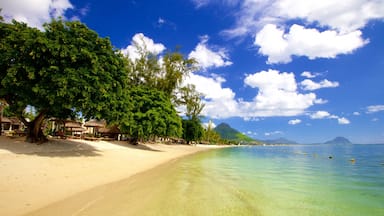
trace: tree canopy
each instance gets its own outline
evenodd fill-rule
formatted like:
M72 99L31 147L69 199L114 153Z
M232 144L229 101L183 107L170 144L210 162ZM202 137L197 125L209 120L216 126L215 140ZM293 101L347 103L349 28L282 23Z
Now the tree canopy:
M42 141L43 137L40 130L42 120L48 116L63 117L69 117L80 111L86 118L99 117L107 117L114 107L114 102L120 98L126 83L125 61L119 52L114 50L108 38L102 38L96 33L80 22L65 22L61 20L54 20L50 23L45 25L45 32L29 27L25 24L14 21L10 24L0 23L0 71L1 87L0 98L4 98L16 114L28 125L30 130L29 137L31 142ZM23 110L29 105L35 107L38 113L36 119L28 123L23 117Z
M190 122L184 125L192 125L184 128L184 134L196 129L191 137L194 141L200 137L202 132L199 116L204 106L201 102L199 94L193 85L182 86L182 82L189 73L196 69L194 60L185 58L179 51L169 52L162 56L155 55L143 50L140 59L132 60L122 55L121 51L114 48L108 38L103 38L84 24L78 21L72 21L54 20L44 25L44 31L30 27L23 23L18 22L6 23L0 20L0 99L9 105L8 109L23 121L28 129L27 140L31 142L41 142L45 140L41 127L44 120L49 117L54 117L63 119L76 116L79 112L86 119L97 118L106 120L111 124L118 125L123 132L127 132L134 140L146 140L155 137L181 137L183 133L183 126L181 118L174 107L182 105L187 107L184 115L188 117ZM36 117L28 121L24 112L27 106L32 106L36 111Z
M124 113L123 117L120 121L121 129L123 132L127 132L132 136L134 144L139 140L146 140L157 137L180 137L182 130L180 117L177 113L169 97L164 92L144 86L136 86L138 87L133 87L127 92L129 97L133 104L130 112Z

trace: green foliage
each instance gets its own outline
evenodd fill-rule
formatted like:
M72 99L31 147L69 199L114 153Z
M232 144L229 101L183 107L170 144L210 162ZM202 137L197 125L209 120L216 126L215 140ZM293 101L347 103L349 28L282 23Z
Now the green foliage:
M195 70L195 61L192 59L186 59L178 52L168 53L162 57L161 63L159 60L159 56L154 55L144 50L140 50L141 54L140 58L134 61L129 61L127 69L128 73L128 84L131 86L141 86L146 89L149 89L147 96L152 94L152 92L160 91L168 98L172 101L173 105L178 106L182 105L186 107L187 112L186 115L190 119L197 118L183 126L189 125L187 127L183 127L184 131L183 137L187 137L187 141L200 139L202 135L202 128L200 124L195 124L197 119L201 112L204 106L201 102L201 95L198 93L193 85L181 87L181 83L184 77L188 75L191 71ZM150 123L142 123L134 125L132 123L128 125L130 133L135 137L144 138L148 138L149 133L159 136L164 133L154 132ZM138 114L133 117L133 122L141 122L145 119L142 115L141 111L136 110L132 112ZM174 127L171 131L176 131L178 123L175 120ZM154 108L154 113L161 111ZM178 133L173 133L172 137L180 134ZM132 101L136 101L136 98L132 98ZM169 118L176 120L173 116ZM137 99L142 100L142 98Z
M184 76L187 76L190 72L194 70L195 61L189 59L185 59L182 54L177 52L169 53L162 57L162 62L159 61L159 56L154 55L144 50L140 50L141 54L140 58L133 61L129 60L129 63L127 69L129 78L128 83L131 85L144 85L150 88L156 89L163 92L168 96L172 98L175 96L175 91L179 88Z
M141 58L133 62L123 57L120 51L114 49L108 38L102 38L96 33L80 22L66 22L62 20L54 20L44 26L44 31L29 27L25 24L14 21L10 23L0 22L0 99L4 99L9 106L9 113L16 114L30 129L30 136L38 136L41 132L41 125L46 117L73 118L80 112L85 119L96 118L103 118L111 124L119 125L121 130L130 133L134 139L142 139L146 140L157 136L162 137L182 137L182 122L176 111L174 106L184 105L187 109L186 115L190 118L186 128L188 140L197 140L201 138L203 133L198 117L204 106L200 99L201 95L197 93L194 86L181 87L181 83L185 76L195 69L195 61L184 57L179 52L167 53L159 62L159 57L143 51ZM27 123L25 109L28 105L36 108L35 119ZM176 99L181 95L181 100Z
M195 86L191 84L189 84L179 89L179 93L180 97L176 100L176 104L183 105L186 107L186 111L185 115L190 119L195 118L199 118L202 111L205 105L201 102L201 100L202 94L196 91Z
M29 27L25 24L14 21L12 24L0 23L0 77L1 81L0 88L0 98L4 98L10 106L11 110L21 117L25 108L30 105L36 108L39 118L39 122L47 116L53 116L63 118L74 116L77 112L81 112L86 118L101 117L108 117L115 112L115 104L120 98L126 83L126 63L122 56L112 46L108 38L100 38L97 33L78 21L72 22L65 22L61 20L54 20L50 23L45 25L45 31L41 32L37 29Z
M203 136L204 130L199 119L197 118L194 118L190 119L183 119L182 123L183 127L183 139L187 141L188 145L190 141L200 141Z
M2 37L0 50L3 55L0 63L2 71L1 82L2 91L0 96L6 99L9 104L19 111L24 109L28 105L34 106L38 111L46 110L47 114L59 117L63 117L80 110L86 117L99 117L107 113L110 109L111 99L116 99L115 94L120 92L123 87L126 74L124 70L125 66L123 58L114 50L108 38L101 38L94 32L79 22L64 22L60 20L54 20L50 23L45 25L45 31L43 32L20 23L7 24L1 23L1 31L5 37Z
M204 133L202 139L203 140L210 144L221 144L222 142L222 140L219 134L213 129L211 125L209 125L207 129L204 130Z
M154 136L163 137L181 137L181 118L179 117L170 100L164 93L159 90L141 86L130 88L127 94L133 104L132 108L123 117L120 122L121 130L130 134L135 141L140 140L147 140Z

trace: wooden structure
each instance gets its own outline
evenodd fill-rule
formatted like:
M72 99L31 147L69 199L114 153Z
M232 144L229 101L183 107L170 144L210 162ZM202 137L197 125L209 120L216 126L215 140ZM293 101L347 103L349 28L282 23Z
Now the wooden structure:
M116 126L110 126L112 127L107 127L99 128L99 132L101 137L109 139L118 140L119 138L120 133L121 135L120 129Z
M106 126L106 121L104 120L99 120L93 119L86 122L85 122L84 126L86 129L85 133L90 135L94 137L96 137L100 136L99 129L101 128L105 128Z
M1 120L2 133L6 134L7 135L24 135L24 125L18 118L14 117L2 117Z

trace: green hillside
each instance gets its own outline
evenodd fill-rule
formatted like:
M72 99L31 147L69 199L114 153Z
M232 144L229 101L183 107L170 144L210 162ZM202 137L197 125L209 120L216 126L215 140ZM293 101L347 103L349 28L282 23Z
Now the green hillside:
M240 142L251 143L255 142L255 140L243 134L235 129L232 128L232 127L225 123L222 123L217 126L216 126L214 130L220 135L222 139L226 139L227 140Z

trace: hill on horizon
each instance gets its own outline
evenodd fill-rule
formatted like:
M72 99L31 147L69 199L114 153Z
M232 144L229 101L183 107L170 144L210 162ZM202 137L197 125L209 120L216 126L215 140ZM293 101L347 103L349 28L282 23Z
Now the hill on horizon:
M347 138L343 137L339 137L341 136L337 137L332 140L327 141L323 144L352 144L352 142L350 142Z
M248 143L257 141L247 136L233 128L228 124L226 123L222 123L220 124L214 128L214 132L215 131L219 134L222 139L230 140L231 141L244 142Z

